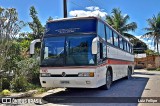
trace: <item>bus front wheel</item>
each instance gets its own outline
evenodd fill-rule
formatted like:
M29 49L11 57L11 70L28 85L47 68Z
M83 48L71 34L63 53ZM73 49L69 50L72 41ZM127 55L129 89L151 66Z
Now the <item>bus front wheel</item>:
M110 89L112 82L112 78L111 71L107 71L106 76L106 84L102 86L102 90L103 89L107 90Z

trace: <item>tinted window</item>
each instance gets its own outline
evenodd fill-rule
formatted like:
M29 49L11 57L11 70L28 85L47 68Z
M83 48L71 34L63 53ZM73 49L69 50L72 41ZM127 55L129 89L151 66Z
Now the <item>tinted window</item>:
M101 38L105 39L105 31L104 24L102 22L98 22L98 34Z
M127 50L126 46L126 42L127 41L123 40L124 48L124 50Z
M118 47L119 45L119 38L117 34L115 33L113 33L114 39L114 45Z
M103 45L104 44L100 43L100 59L103 59Z
M130 48L129 47L128 41L127 44L127 49L128 53Z
M123 49L123 41L122 37L119 36L119 38L120 48Z
M132 49L133 49L132 45L130 45L130 51L132 54Z
M106 32L107 38L107 42L113 44L112 31L110 28L109 29L107 25L106 28Z
M107 45L103 44L103 58L106 58L106 54L107 56L106 51L106 46Z
M91 49L92 41L94 37L95 36L75 36L71 37L67 37L66 40L66 50L67 54L66 59L66 64L69 65L84 65L95 64L94 55L92 55Z
M65 37L53 37L51 38L45 38L43 42L43 45L41 57L43 61L42 61L41 65L50 66L57 65L55 66L64 65L64 58L65 54L64 49L65 41Z

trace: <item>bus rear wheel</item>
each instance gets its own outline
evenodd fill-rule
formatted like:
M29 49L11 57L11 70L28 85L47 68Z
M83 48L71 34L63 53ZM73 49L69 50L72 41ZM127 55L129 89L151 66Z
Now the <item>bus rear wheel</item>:
M102 90L103 89L107 90L110 89L112 82L112 78L111 71L107 71L106 76L106 84L102 86Z

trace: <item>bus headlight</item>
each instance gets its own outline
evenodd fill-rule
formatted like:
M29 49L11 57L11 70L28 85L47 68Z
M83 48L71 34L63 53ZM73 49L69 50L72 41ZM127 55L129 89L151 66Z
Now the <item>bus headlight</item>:
M41 73L40 76L43 77L50 77L52 75L49 73Z
M81 77L94 77L94 72L82 72L78 73L78 76Z

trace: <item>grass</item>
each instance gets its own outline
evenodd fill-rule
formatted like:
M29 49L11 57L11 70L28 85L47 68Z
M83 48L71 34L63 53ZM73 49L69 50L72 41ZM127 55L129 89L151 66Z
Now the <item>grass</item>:
M0 97L2 97L2 92L0 92Z
M156 71L160 71L160 68L157 68Z
M48 91L48 89L44 88L37 88L38 92L35 94L41 94Z
M160 68L156 68L158 69L147 69L147 71L160 71Z

